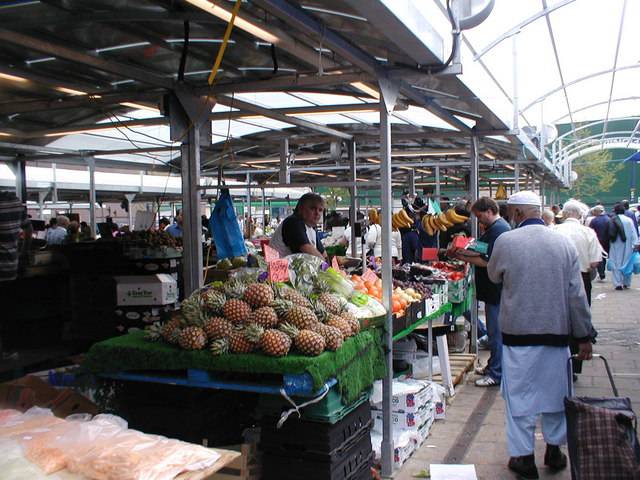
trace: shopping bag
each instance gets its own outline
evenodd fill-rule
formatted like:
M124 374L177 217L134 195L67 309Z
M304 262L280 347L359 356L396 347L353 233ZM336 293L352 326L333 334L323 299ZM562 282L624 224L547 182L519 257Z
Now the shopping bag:
M633 274L637 274L636 275L640 274L640 253L636 252L633 255L634 258L633 263Z
M636 252L633 252L629 259L627 263L621 270L624 276L629 275L635 273L640 273L640 253ZM637 267L638 271L635 271Z
M233 203L228 189L222 189L209 221L210 229L213 234L214 242L216 246L217 255L219 259L238 257L247 255L247 251L245 246L243 236L239 224L237 220Z

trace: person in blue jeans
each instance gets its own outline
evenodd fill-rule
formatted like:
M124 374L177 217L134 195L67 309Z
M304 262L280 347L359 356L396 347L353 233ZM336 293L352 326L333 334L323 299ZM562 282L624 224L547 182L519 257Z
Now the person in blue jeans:
M496 239L502 234L510 230L508 222L499 216L499 206L493 199L486 197L481 197L471 207L472 212L484 228L484 232L478 240L488 244L487 254L472 255L468 250L457 251L453 254L459 259L475 265L475 281L477 300L485 302L486 327L491 355L487 364L484 368L478 367L475 372L482 376L475 381L475 385L481 387L496 386L500 384L502 375L502 339L500 327L498 322L500 307L501 285L490 282L486 267L491 256Z

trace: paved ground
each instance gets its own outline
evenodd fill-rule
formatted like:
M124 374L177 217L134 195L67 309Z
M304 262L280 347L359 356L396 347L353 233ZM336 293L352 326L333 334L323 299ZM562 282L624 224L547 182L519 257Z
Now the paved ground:
M425 443L403 466L393 477L398 480L412 479L415 473L426 468L432 463L475 464L478 480L500 480L517 478L505 467L508 460L505 435L504 404L497 388L477 388L472 383L475 377L471 374L464 385L460 386L447 411L447 419L435 423L430 436ZM640 412L640 291L636 276L636 286L628 291L615 291L609 281L605 283L595 282L593 292L593 322L600 335L593 351L603 354L610 362L620 394L632 398L635 412ZM577 394L585 396L612 396L604 368L599 360L584 363L583 373L575 385ZM568 480L570 476L569 470L556 474L551 474L545 470L542 462L545 445L538 428L536 451L536 459L541 479ZM486 351L481 354L486 359Z

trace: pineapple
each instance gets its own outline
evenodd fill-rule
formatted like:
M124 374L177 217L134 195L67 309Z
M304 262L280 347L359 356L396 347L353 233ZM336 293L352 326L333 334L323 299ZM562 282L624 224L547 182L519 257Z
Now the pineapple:
M295 346L303 355L310 356L315 356L319 355L324 351L326 343L322 335L307 329L298 329L293 325L285 323L280 326L280 330L292 338Z
M186 350L199 350L203 349L206 345L207 341L207 336L202 328L193 326L185 327L178 336L178 343L180 347Z
M213 288L209 288L208 290L204 291L201 295L204 308L211 314L216 316L222 315L224 305L226 301L225 295L221 292Z
M164 326L161 322L156 322L146 327L145 328L144 337L145 339L153 342L158 341L162 339L162 333Z
M235 328L233 332L230 336L228 340L229 346L229 350L233 353L249 353L255 350L257 345L246 337L246 332L244 328Z
M164 324L161 331L161 335L163 339L167 342L172 343L177 343L177 338L174 338L174 332L179 331L182 323L181 317L177 316L172 316L171 320Z
M279 319L275 309L269 306L265 306L257 309L250 314L248 319L248 323L255 323L265 328L270 328L275 327L279 324Z
M262 336L260 342L260 349L267 355L277 357L286 356L291 348L291 338L285 333L275 329L267 329Z
M274 294L272 288L268 284L262 283L251 283L246 289L242 298L253 308L259 308L269 306L274 300Z
M180 311L184 319L184 324L191 326L201 326L205 319L203 309L203 304L200 293L197 291L181 302Z
M222 338L215 340L211 343L210 348L211 351L214 356L218 356L230 353L229 352L229 340L226 338Z
M289 301L279 298L278 298L270 305L274 310L279 318L282 319L288 310L293 307L293 303Z
M334 295L330 293L323 293L318 296L318 301L323 304L327 311L332 314L337 315L341 312L342 308L339 299Z
M351 327L352 331L352 335L356 335L360 333L360 323L356 317L351 313L345 310L339 315L343 319L348 322Z
M241 300L237 299L230 299L224 304L223 311L225 318L233 323L242 323L246 322L248 318L251 313L251 307L245 302Z
M300 329L307 329L316 323L318 323L318 320L315 314L309 309L298 305L294 305L285 313L283 317L284 321Z
M329 318L324 323L329 326L338 328L342 333L344 338L350 337L352 334L352 327L349 322L340 317L336 315L329 315Z
M229 281L224 285L224 292L227 298L232 298L239 299L243 297L246 288L245 284L241 281L237 279L233 279Z
M328 319L329 313L324 306L317 298L311 301L312 309L320 322L324 322Z
M309 300L293 288L286 286L276 287L276 296L281 299L289 301L297 305L309 308L310 304Z
M314 287L314 291L320 294L324 293L328 293L332 291L329 285L325 280L318 278L315 283Z
M325 349L332 351L336 351L343 343L343 336L341 332L338 328L329 326L321 323L319 323L312 327L313 331L323 336L326 344Z
M203 328L209 340L215 340L223 338L228 338L233 332L233 324L224 318L220 317L212 317L204 323Z

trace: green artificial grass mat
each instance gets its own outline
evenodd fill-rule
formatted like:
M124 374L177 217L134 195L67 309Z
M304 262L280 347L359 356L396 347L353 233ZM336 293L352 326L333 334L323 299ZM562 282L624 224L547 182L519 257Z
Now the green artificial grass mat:
M208 350L196 351L186 351L162 342L152 342L144 339L144 332L138 331L103 341L93 345L86 356L83 366L92 373L100 374L136 371L163 371L197 369L220 372L228 372L260 374L309 374L313 380L315 390L321 388L328 379L337 377L341 394L345 403L349 403L357 398L360 393L371 386L375 380L383 377L385 372L384 357L381 329L365 330L356 336L348 338L336 352L327 351L316 357L303 356L294 353L280 358L270 357L259 353L213 356Z

